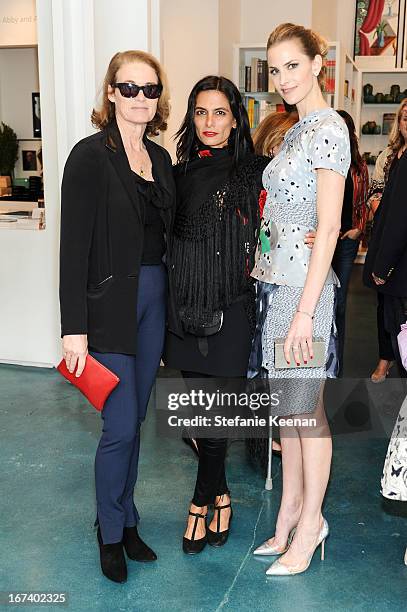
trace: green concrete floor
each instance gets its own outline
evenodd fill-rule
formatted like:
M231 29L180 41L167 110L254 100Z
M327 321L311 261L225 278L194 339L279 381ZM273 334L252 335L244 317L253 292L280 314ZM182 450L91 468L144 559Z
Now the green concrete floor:
M160 611L189 612L269 610L278 611L390 611L406 609L407 567L401 562L407 542L407 504L385 502L379 492L381 470L387 446L385 435L335 437L332 475L324 510L331 529L324 563L316 555L306 574L288 578L267 578L264 572L271 560L254 558L251 553L253 546L272 534L281 491L280 461L273 461L274 490L265 493L262 471L247 460L243 441L237 441L230 445L227 463L229 485L232 492L235 516L230 538L226 546L218 550L208 547L196 558L183 555L181 545L187 506L193 489L196 461L190 450L177 440L158 438L155 431L155 414L152 404L143 431L141 457L136 497L141 516L140 533L159 555L155 564L128 563L129 579L125 585L115 585L100 574L93 521L94 507L93 460L100 430L100 416L84 402L79 394L53 371L2 365L0 369L0 483L0 591L68 592L69 608L72 612ZM350 299L346 373L350 376L368 376L377 359L374 296L360 288L360 268L355 268ZM398 411L397 400L382 386L376 386L374 405L383 408L388 431ZM55 606L29 606L34 610L67 609Z

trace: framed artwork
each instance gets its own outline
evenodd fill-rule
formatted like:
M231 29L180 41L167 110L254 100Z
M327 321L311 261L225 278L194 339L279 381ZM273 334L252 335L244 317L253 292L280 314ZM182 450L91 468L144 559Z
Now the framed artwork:
M22 160L23 170L26 171L36 171L37 169L37 161L36 152L37 151L28 149L28 150L25 149L21 151L22 156Z
M32 93L32 109L33 131L33 138L41 138L41 118L40 99L40 95L37 91L36 93Z
M354 57L360 67L383 67L394 68L397 64L398 45L402 45L403 41L399 39L399 31L403 39L402 29L404 18L404 1L401 8L401 0L356 0L355 36L354 45Z
M19 140L18 157L14 170L14 176L17 178L27 178L31 176L42 176L42 156L41 152L42 148L42 141L32 140Z

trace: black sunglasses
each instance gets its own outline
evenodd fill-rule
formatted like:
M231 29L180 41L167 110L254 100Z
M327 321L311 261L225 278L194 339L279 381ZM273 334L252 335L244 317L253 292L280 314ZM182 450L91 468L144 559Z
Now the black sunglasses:
M130 83L116 83L112 84L112 88L118 88L122 96L126 98L134 98L138 96L141 89L145 97L149 99L156 99L160 97L163 88L161 84L148 84L141 86L128 82Z

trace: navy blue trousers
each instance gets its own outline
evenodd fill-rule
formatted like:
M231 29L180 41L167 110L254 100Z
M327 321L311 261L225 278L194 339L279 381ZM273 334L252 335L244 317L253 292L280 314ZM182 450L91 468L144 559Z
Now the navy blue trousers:
M140 427L146 415L147 406L162 354L165 330L167 285L166 268L162 265L155 266L141 266L138 291L137 316L138 330L136 352L136 356L113 353L89 352L120 378L120 383L108 398L101 414L103 421L102 435L98 446L95 461L97 516L101 531L103 542L107 544L122 541L123 527L131 527L138 523L139 515L133 499L135 486L137 479L140 442Z

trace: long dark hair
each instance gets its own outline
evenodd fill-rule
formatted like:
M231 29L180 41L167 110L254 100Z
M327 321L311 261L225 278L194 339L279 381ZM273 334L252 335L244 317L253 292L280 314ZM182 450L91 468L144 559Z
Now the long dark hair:
M248 115L243 103L241 95L234 83L225 77L211 75L203 78L195 84L189 96L188 101L187 111L180 128L174 137L178 139L176 153L178 162L186 162L193 158L199 146L199 140L197 136L194 122L194 118L196 103L196 99L199 93L203 91L213 90L218 91L224 94L228 100L233 116L236 121L236 128L232 130L228 142L228 146L233 156L233 166L236 167L246 154L254 151L253 142L251 136Z
M350 114L343 110L337 110L338 114L343 118L348 128L350 140L351 161L351 165L360 173L363 165L363 160L360 153L359 148L358 139L356 133L355 125L353 120Z

